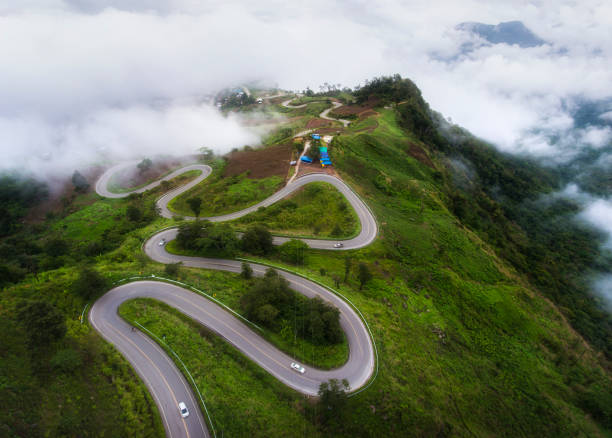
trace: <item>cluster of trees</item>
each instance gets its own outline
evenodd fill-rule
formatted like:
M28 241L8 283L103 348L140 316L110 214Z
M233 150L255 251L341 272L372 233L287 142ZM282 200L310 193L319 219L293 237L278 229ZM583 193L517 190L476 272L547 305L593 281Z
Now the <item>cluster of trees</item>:
M150 169L152 166L152 160L148 158L145 158L137 165L137 169L138 168L140 173L143 173Z
M323 302L320 298L308 299L298 294L290 289L287 280L272 269L268 269L264 277L254 280L252 285L245 295L241 298L241 306L247 318L271 329L279 331L287 330L287 327L292 326L292 333L316 344L335 344L341 342L343 338L343 333L340 326L338 309Z
M397 103L410 99L422 99L420 90L411 80L403 78L398 74L391 76L381 76L365 82L365 85L355 90L354 93L358 103L363 103L370 99L375 98L385 101L389 101Z
M51 269L55 269L68 264L81 262L84 257L95 257L115 249L122 243L126 234L149 223L157 217L153 200L147 200L141 195L132 195L126 199L128 203L124 214L120 209L116 213L115 220L112 227L105 230L99 238L88 241L78 241L70 239L57 233L49 232L50 227L34 224L24 224L20 221L7 225L8 229L12 230L12 234L3 238L0 242L0 286L18 282L29 274L35 275L39 272ZM45 186L31 182L31 186L25 188L24 197L20 208L22 216L32 202L43 200L46 194ZM8 207L19 198L19 191L15 191L15 199L4 206ZM10 185L3 186L0 182L0 196L4 195L1 187L7 189Z
M254 97L250 96L243 92L244 93L235 93L231 94L224 99L222 106L223 109L229 109L254 104L256 101Z
M229 225L221 223L215 223L207 221L194 221L180 225L176 239L177 245L181 248L198 252L204 254L211 254L233 256L240 247L240 242L235 233Z
M233 256L240 249L254 255L266 255L272 253L274 249L271 233L265 227L258 225L251 226L245 231L240 239L229 225L224 223L215 223L207 221L196 221L180 225L176 240L178 246L183 249L197 251L202 254Z

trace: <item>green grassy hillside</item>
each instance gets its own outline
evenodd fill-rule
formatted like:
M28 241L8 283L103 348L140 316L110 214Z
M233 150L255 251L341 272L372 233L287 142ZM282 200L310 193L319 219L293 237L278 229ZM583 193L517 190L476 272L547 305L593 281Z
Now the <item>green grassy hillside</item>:
M609 317L581 288L578 269L609 262L593 249L598 237L564 222L573 206L547 206L547 228L530 224L540 207L536 198L557 188L556 176L531 163L504 156L451 126L441 135L415 86L372 82L372 87L356 94L357 101L370 92L383 100L375 115L354 125L333 140L329 150L339 175L370 205L380 225L380 237L366 249L340 252L307 250L304 264L286 265L275 251L259 259L300 273L338 290L360 309L372 329L379 355L379 371L370 388L347 400L347 405L326 421L318 405L283 386L214 335L163 305L140 301L128 303L123 310L125 318L139 320L154 332L162 331L191 370L219 429L232 436L405 436L612 437L612 387L609 357ZM141 242L157 230L177 222L157 217L153 202L165 189L159 188L144 195L110 201L91 194L78 194L40 225L20 221L30 201L11 207L12 221L3 228L0 249L3 290L0 294L0 436L158 436L163 433L154 404L127 363L87 325L78 321L83 309L119 279L136 275L173 276L195 286L232 307L240 307L240 297L248 282L234 274L182 268L175 272L142 256ZM41 299L53 304L66 320L66 336L38 351L28 347L28 334L15 310L26 300ZM235 195L246 184L242 178L225 179L218 175L195 189L215 200L202 215L229 212L253 201ZM83 264L101 274L92 292L77 287ZM252 216L259 222L279 223L285 203L273 214L264 211ZM324 204L295 203L309 215L325 215ZM364 264L374 276L361 287L357 279L358 264ZM274 191L269 185L251 192ZM333 217L347 219L338 208Z
M235 221L234 224L246 225L259 224L265 225L272 233L294 236L341 238L348 238L355 235L359 232L359 223L355 213L342 194L335 189L331 184L318 182L305 186L288 197L266 208L261 209Z

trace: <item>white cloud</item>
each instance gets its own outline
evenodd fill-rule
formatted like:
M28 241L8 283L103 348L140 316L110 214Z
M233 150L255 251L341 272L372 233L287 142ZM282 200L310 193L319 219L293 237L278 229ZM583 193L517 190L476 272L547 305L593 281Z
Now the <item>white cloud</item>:
M610 200L602 199L595 199L591 201L580 215L580 217L608 234L608 240L606 244L608 247L612 249L612 203Z
M602 128L592 126L580 131L581 140L582 142L595 148L600 148L609 144L612 139L612 129L609 127L604 127Z
M21 122L3 123L4 129L18 129L25 121L38 121L50 131L104 111L145 106L156 111L155 101L172 106L185 99L195 99L225 86L261 78L289 89L317 88L323 81L353 86L375 75L398 73L414 79L433 108L505 150L555 158L571 156L584 142L596 147L605 143L608 132L592 128L579 137L566 135L573 127L568 102L575 98L612 98L612 84L608 78L612 67L612 14L608 5L596 0L586 0L578 5L569 0L520 0L515 2L471 0L459 3L449 0L404 2L399 0L338 2L318 1L287 4L278 0L201 2L193 0L28 0L0 6L0 27L4 30L0 45L0 117ZM498 22L519 19L552 44L528 49L505 45L482 47L468 54L459 54L460 46L472 37L454 28L461 21ZM37 143L53 148L60 136L55 135ZM554 133L563 133L566 141L552 145L549 137ZM34 140L17 132L0 135ZM11 148L11 144L3 143L0 148Z
M241 127L238 117L223 117L210 106L184 103L155 108L141 105L124 108L105 108L87 113L85 117L70 118L65 122L50 122L32 114L17 118L0 118L0 144L9 144L13 146L3 151L3 161L48 176L68 174L80 165L139 157L149 157L156 154L185 155L193 153L202 146L207 146L219 151L228 150L237 145L254 144L259 140L254 133Z

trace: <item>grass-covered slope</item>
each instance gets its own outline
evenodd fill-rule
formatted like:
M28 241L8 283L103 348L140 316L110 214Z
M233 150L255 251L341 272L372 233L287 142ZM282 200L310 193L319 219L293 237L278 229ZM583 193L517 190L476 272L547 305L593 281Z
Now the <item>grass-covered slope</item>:
M342 194L329 183L315 182L307 185L295 192L290 196L268 207L260 209L235 221L234 224L247 225L260 224L266 226L273 234L284 234L292 236L308 236L338 238L347 238L357 234L359 230L359 223L353 210Z
M202 199L201 212L201 217L220 215L237 211L257 203L267 198L280 188L284 178L273 176L256 180L249 179L246 174L223 178L222 174L225 163L219 161L213 168L213 173L204 181L170 202L168 206L172 212L185 216L194 216L187 202L191 198L196 197Z
M416 145L427 151L427 147L399 129L392 111L381 110L380 125L374 132L337 137L334 141L335 162L345 178L357 186L370 204L381 224L381 240L355 256L370 265L377 275L363 293L363 304L381 344L381 372L374 388L351 400L353 418L362 418L359 422L348 422L337 429L347 433L367 429L372 435L377 430L399 435L412 425L415 434L453 433L460 435L484 435L531 436L536 434L570 436L589 430L593 433L603 427L610 427L610 379L607 361L598 362L596 353L575 333L555 307L509 265L495 255L495 249L464 227L447 208L442 172L429 168L420 154L421 162L409 155ZM314 272L322 265L342 272L343 264L339 255L320 253L309 268ZM365 414L369 405L373 415Z

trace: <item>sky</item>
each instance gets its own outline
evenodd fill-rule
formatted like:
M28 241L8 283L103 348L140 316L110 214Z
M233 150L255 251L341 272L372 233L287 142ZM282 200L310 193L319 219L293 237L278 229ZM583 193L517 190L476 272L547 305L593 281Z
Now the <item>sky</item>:
M317 89L325 82L353 87L375 76L398 73L415 81L432 108L504 151L535 156L550 164L567 162L585 148L602 149L612 141L612 5L611 1L589 0L447 0L375 1L369 0L289 2L277 0L244 1L152 0L21 0L17 2L0 2L0 149L0 169L19 168L45 175L70 172L89 163L142 157L160 153L186 154L206 145L219 152L259 141L255 132L241 126L239 117L223 117L206 103L206 96L220 89L256 80L291 90ZM493 24L519 19L547 44L529 49L505 44L483 45L473 34L455 29L456 25L467 20ZM607 99L598 118L610 125L576 127L572 114L578 101ZM582 218L611 234L612 201L601 198L586 203ZM602 155L601 165L612 168L612 155ZM467 43L476 43L475 49L467 53L461 49Z

